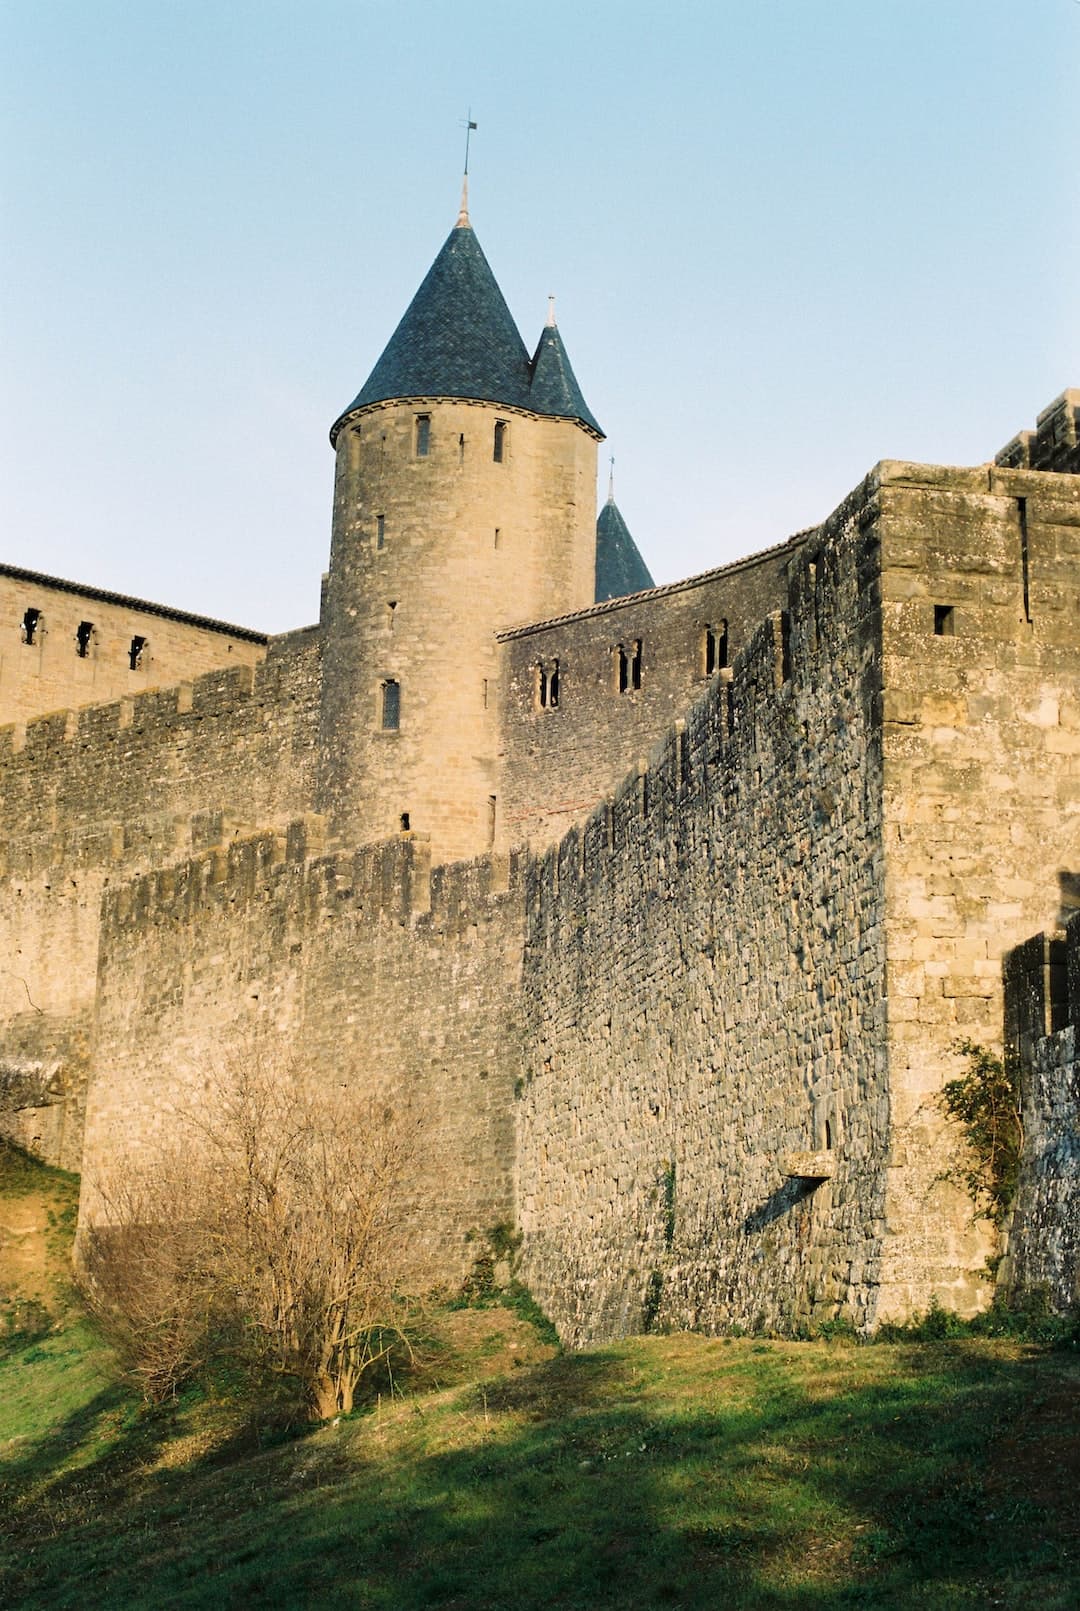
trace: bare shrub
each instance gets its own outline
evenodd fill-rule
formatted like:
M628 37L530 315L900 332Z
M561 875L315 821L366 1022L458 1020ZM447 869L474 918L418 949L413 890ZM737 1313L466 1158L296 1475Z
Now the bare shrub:
M189 1142L154 1168L152 1189L145 1173L118 1192L105 1193L105 1224L85 1241L83 1265L90 1297L150 1398L161 1396L217 1349L238 1349L258 1368L296 1381L312 1414L320 1418L350 1410L362 1374L407 1340L408 1305L399 1292L403 1181L415 1151L416 1125L409 1115L338 1092L329 1093L295 1074L274 1075L254 1056L212 1085L204 1112L179 1119Z
M85 1297L117 1351L124 1368L150 1402L159 1402L174 1393L207 1359L217 1327L217 1294L209 1262L209 1222L191 1217L194 1203L208 1205L200 1165L190 1154L177 1149L162 1156L154 1167L129 1168L103 1191L103 1219L82 1233L80 1255L80 1283Z

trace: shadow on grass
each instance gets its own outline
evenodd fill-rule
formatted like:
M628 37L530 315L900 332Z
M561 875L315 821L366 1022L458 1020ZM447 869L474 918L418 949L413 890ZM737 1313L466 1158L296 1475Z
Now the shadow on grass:
M555 1360L483 1388L402 1403L276 1450L241 1456L222 1468L219 1450L185 1468L147 1473L119 1502L107 1455L78 1517L57 1537L35 1540L26 1521L7 1532L7 1602L28 1607L366 1607L397 1611L439 1606L449 1611L649 1611L661 1607L792 1611L844 1607L1066 1606L1077 1603L1078 1564L1055 1531L1055 1519L999 1479L993 1451L1023 1425L1047 1361L1008 1361L977 1345L803 1351L760 1345L692 1344L692 1372L659 1340ZM60 1431L73 1438L108 1411L106 1395ZM145 1466L147 1445L132 1438L126 1457ZM63 1483L42 1491L46 1504L63 1494Z

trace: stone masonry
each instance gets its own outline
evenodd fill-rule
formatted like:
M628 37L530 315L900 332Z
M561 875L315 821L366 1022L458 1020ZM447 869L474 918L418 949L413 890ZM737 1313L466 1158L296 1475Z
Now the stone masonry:
M568 1339L579 1343L644 1326L799 1328L840 1314L865 1329L939 1299L970 1313L990 1300L984 1265L997 1241L947 1177L956 1142L936 1099L961 1037L1002 1046L1002 957L1038 930L1054 930L1080 886L1080 392L1067 392L989 465L965 470L882 461L825 522L749 559L673 585L611 597L611 577L649 577L613 500L594 524L597 425L552 322L529 357L464 212L369 378L332 430L337 462L331 555L319 623L276 638L9 568L0 581L0 981L0 1124L47 1158L83 1172L82 1222L94 1221L115 1173L160 1155L239 1058L400 1108L421 1120L421 1152L409 1185L412 1284L458 1284L495 1225L521 1229L520 1269ZM1076 1158L1032 1122L1023 1225L1038 1225L1039 1254L1014 1230L1009 1278L1072 1301L1076 1259L1057 1222L1075 1200ZM1057 1136L1074 1123L1074 1048L1039 1052Z

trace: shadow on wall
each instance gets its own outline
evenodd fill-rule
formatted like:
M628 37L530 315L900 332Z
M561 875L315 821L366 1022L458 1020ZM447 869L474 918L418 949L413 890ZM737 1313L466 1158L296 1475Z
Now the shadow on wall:
M1080 873L1060 869L1058 876L1060 895L1058 926L1064 928L1075 913L1080 910Z

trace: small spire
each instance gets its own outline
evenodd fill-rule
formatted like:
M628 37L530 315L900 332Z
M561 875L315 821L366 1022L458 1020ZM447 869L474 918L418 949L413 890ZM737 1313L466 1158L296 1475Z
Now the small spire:
M548 312L546 322L546 328L556 328L555 305L555 298L554 294L549 294L548 299Z
M607 501L610 505L614 503L614 456L612 455L609 462L609 471L608 494Z

